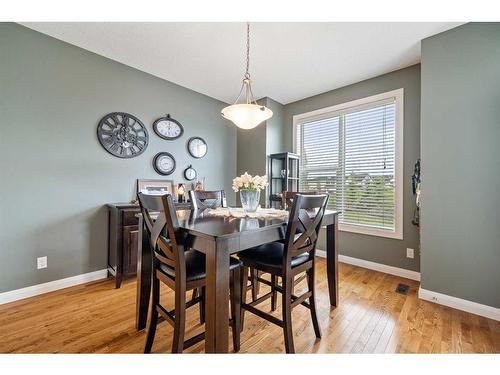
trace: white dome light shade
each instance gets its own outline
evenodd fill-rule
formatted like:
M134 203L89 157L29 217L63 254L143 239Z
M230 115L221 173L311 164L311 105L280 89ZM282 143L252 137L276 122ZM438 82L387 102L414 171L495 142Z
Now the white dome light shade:
M250 25L247 21L247 29L246 70L239 94L234 104L224 108L221 113L224 118L229 120L242 129L252 129L256 127L264 121L272 117L273 113L270 109L262 105L258 105L254 98L251 87L251 83L249 70L250 52ZM245 103L238 104L238 102L243 93L245 91Z
M264 106L248 103L250 104L234 104L224 108L222 111L222 116L227 119L231 121L240 128L245 129L251 129L256 127L264 121L265 121L272 117L273 113L270 109Z

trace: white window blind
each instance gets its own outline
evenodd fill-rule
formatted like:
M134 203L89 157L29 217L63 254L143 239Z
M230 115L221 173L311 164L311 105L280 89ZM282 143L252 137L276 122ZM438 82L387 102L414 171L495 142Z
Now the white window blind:
M398 199L400 176L397 176L397 166L401 161L397 162L397 106L403 104L398 102L397 97L389 95L385 98L376 97L374 101L363 100L359 105L342 107L337 110L333 107L323 113L314 113L310 116L302 115L300 119L295 120L295 150L300 156L300 191L327 191L330 195L328 208L341 211L339 223L348 229L361 229L361 233L370 234L370 230L379 232L395 233L401 231L400 210Z

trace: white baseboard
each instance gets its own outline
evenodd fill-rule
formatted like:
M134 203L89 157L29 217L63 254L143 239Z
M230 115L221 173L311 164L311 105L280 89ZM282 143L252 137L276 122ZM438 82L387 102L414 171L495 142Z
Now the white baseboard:
M407 278L413 280L420 281L420 273L418 272L396 267L383 264L343 255L339 255L339 260L340 262L349 264L381 272L401 277ZM316 250L316 255L322 257L326 258L326 251L322 250Z
M493 307L466 300L451 296L428 290L419 288L419 298L428 301L467 312L485 317L499 321L500 321L500 309Z
M44 283L6 292L0 293L0 305L3 304L19 300L46 293L73 286L89 282L107 278L107 269L104 269L88 273Z

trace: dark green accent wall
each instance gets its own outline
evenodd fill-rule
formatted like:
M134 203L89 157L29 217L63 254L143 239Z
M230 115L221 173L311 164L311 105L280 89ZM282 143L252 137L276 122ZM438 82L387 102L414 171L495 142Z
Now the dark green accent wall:
M182 172L191 163L201 176L207 176L207 189L225 188L230 202L235 202L230 183L236 172L236 131L234 126L221 118L220 111L227 104L13 23L0 23L0 292L24 287L106 268L107 234L107 213L104 205L109 202L130 201L134 196L136 178L163 178L152 169L152 158L157 152L168 151L177 158L177 169L171 177L177 182L183 181ZM147 126L150 136L149 148L137 158L126 160L113 157L102 148L97 139L96 128L100 118L111 111L124 111L135 115ZM173 141L162 140L153 133L152 122L167 112L183 124L185 131L183 138ZM202 159L192 159L186 152L186 140L192 136L201 136L208 141L208 155ZM36 257L48 255L48 269L36 270Z
M419 238L418 229L411 224L414 207L414 200L410 184L414 164L420 153L420 64L409 67L351 85L285 105L284 110L284 121L285 149L291 151L293 147L293 116L315 110L386 92L404 87L404 168L403 215L404 219L403 228L403 240L392 239L345 232L340 232L340 253L344 255L406 269L419 271ZM415 259L406 258L406 248L415 248ZM323 233L317 248L326 248L324 233Z
M422 221L421 243L422 247L421 270L422 288L495 307L500 307L500 206L500 23L470 23L426 39L422 41Z

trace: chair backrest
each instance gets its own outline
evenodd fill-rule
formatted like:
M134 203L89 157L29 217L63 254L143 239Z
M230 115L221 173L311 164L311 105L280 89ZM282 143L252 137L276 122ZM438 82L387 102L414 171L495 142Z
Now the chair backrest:
M145 225L150 236L150 245L156 260L164 264L169 266L175 270L176 280L185 278L185 266L184 247L185 235L179 231L179 226L174 203L171 194L159 195L150 195L142 193L137 193L138 198Z
M214 208L223 207L227 206L226 202L226 198L224 190L212 191L198 191L190 190L189 193L191 204L191 209L196 210L201 210L209 208L213 209Z
M290 211L286 234L283 264L284 269L289 269L291 264L291 258L295 257L304 253L309 253L310 260L314 257L319 233L329 196L329 194L313 195L308 195L296 194Z
M288 211L290 211L291 208L293 203L293 200L297 194L308 195L316 195L321 193L313 191L311 192L299 192L287 191L283 191L282 196L282 208Z

